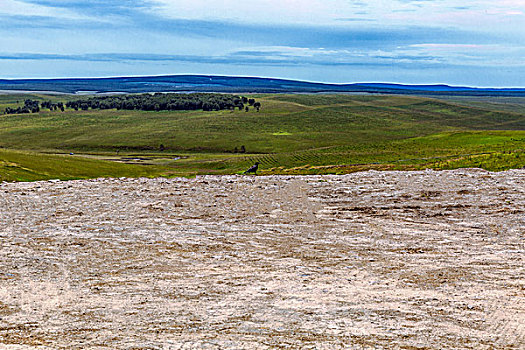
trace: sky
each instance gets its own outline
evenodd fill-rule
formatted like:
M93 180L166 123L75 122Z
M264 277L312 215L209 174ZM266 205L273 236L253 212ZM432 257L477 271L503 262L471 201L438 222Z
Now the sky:
M525 0L245 0L241 1L225 0L0 0L0 79L31 78L85 77L197 74L271 77L333 83L383 82L412 84L442 84L485 87L525 87Z

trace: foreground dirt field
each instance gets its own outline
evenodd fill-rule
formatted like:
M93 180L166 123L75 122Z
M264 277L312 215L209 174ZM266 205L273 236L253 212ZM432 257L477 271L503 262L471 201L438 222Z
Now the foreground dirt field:
M228 176L191 179L106 179L65 182L6 183L0 184L0 349L374 349L525 349L525 169L492 174L478 169L443 172L367 172L343 176L271 177Z

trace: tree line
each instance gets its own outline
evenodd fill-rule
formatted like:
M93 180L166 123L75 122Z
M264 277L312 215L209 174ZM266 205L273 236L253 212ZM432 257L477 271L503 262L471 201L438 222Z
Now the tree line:
M24 107L13 108L7 107L3 114L37 113L42 109L48 109L53 112L59 110L63 111L67 108L76 110L103 109L157 111L194 110L214 111L239 109L248 112L251 107L259 111L262 105L254 99L241 96L212 93L170 94L156 93L154 94L124 95L102 96L98 96L85 99L72 100L65 103L61 102L55 103L51 101L44 101L40 103L30 99L24 100Z

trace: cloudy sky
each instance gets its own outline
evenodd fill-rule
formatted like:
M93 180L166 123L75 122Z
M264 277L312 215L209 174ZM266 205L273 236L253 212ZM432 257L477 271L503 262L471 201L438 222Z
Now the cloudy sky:
M455 85L509 87L525 87L525 0L221 0L0 0L0 78L67 77L87 77L176 74L209 74L274 77L337 83L366 82L390 82L419 84L440 83Z

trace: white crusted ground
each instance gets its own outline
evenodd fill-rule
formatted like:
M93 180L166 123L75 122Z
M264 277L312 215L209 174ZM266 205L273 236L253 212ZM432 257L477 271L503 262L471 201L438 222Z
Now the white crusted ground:
M240 176L208 176L191 179L102 179L87 181L18 183L0 183L0 349L272 349L276 348L313 349L525 349L525 169L492 174L478 169L436 172L366 172L343 176L268 177Z

